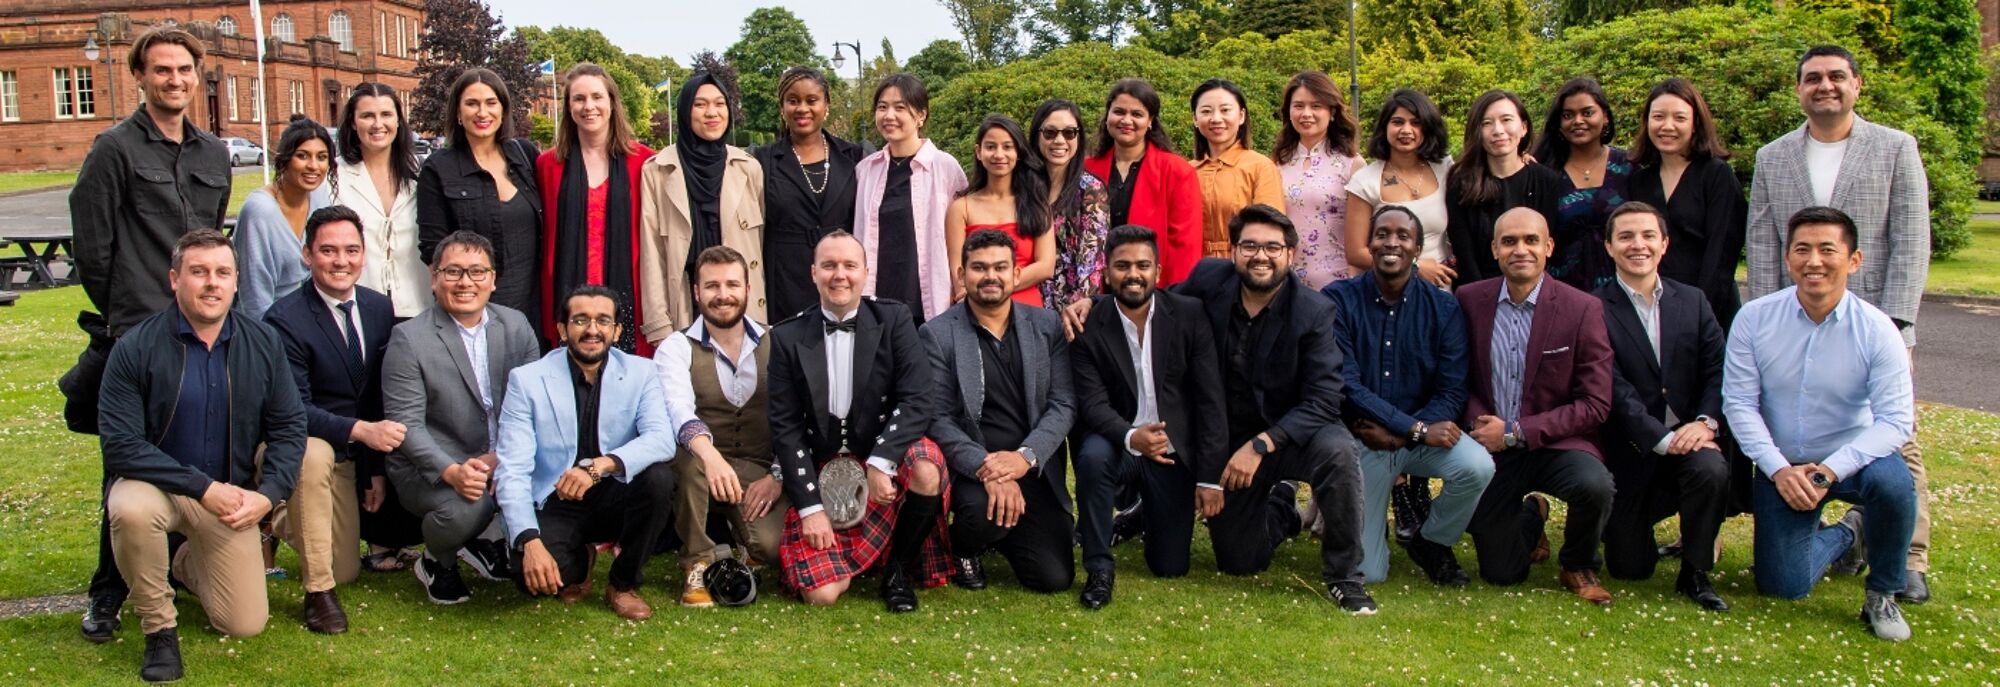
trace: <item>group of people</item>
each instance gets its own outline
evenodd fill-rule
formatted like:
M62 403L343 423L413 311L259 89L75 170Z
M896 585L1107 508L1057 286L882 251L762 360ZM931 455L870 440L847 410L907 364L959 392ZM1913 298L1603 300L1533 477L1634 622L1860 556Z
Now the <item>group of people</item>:
M299 555L305 626L329 634L348 626L335 589L367 570L412 570L433 603L470 599L461 569L573 604L590 595L597 553L613 554L603 599L623 619L651 617L640 588L654 553L679 552L684 607L751 603L765 569L806 604L831 604L871 573L889 612L915 611L919 586L986 587L985 554L997 551L1028 590L1073 589L1080 545L1085 608L1113 601L1116 542L1137 537L1153 576L1186 575L1197 518L1206 523L1221 572L1261 573L1282 543L1307 531L1320 540L1322 583L1344 611L1376 613L1367 585L1387 579L1392 536L1433 583L1468 585L1454 547L1471 533L1482 580L1514 586L1550 555L1550 497L1569 505L1557 565L1563 587L1598 605L1613 601L1597 572L1641 580L1678 547L1678 590L1709 611L1729 609L1710 581L1726 516L1753 513L1759 592L1798 599L1829 569L1868 570L1863 618L1879 637L1909 637L1899 604L1927 600L1928 489L1915 443L1909 350L1928 253L1928 194L1913 138L1853 114L1862 78L1846 50L1813 47L1796 66L1805 126L1763 147L1747 204L1701 94L1681 78L1654 88L1631 153L1616 147L1610 104L1589 78L1564 85L1536 146L1519 98L1496 90L1475 102L1453 161L1441 112L1420 92L1401 90L1384 103L1367 140L1330 78L1305 71L1285 86L1281 137L1269 158L1251 149L1244 94L1227 80L1207 81L1189 98L1200 136L1190 163L1157 125L1161 97L1142 79L1117 81L1095 121L1067 100L1043 103L1027 128L1001 114L981 122L972 174L923 136L929 96L915 76L887 76L873 92L879 151L824 131L830 90L819 72L794 67L779 82L783 137L748 152L726 144L737 99L731 85L699 72L678 93L675 142L657 153L635 140L613 79L586 63L564 75L557 145L547 153L507 134L512 100L497 75L473 67L452 86L447 148L417 164L399 93L374 82L354 89L333 137L310 119L288 125L275 154L276 180L246 201L232 237L219 232L231 186L225 148L186 117L203 55L199 40L169 26L136 39L128 63L145 96L140 111L97 138L71 199L89 345L61 384L72 429L100 435L105 469L100 558L81 632L108 642L128 597L147 636L142 678L181 676L173 587L193 592L223 634L257 635L270 617L260 539L286 539ZM1732 275L1747 244L1752 302L1741 304ZM1678 514L1682 541L1660 548L1653 526ZM1832 526L1819 519L1828 498L1858 504Z

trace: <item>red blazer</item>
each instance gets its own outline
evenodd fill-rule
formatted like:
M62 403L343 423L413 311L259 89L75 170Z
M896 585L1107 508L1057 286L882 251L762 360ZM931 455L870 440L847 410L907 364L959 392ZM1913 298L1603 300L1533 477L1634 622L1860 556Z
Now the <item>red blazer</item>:
M558 297L553 286L556 227L560 214L557 209L565 167L552 148L540 154L536 164L536 174L543 205L542 258L541 292L542 296L542 311L536 321L549 342L558 340L555 301ZM629 194L632 206L629 216L634 224L630 232L632 264L631 271L635 279L639 273L640 227L642 200L640 180L643 166L656 152L643 144L635 142L636 150L625 157L626 171L631 187ZM636 284L627 284L633 299L634 327L642 327L643 309L638 302L639 290ZM638 355L650 358L653 346L635 330L634 335Z
M1204 254L1203 199L1195 169L1184 158L1150 144L1133 188L1128 223L1153 229L1158 236L1162 272L1160 286L1170 286L1184 280ZM1110 184L1113 152L1107 150L1104 154L1084 160L1085 170Z
M1519 422L1521 434L1528 449L1582 450L1602 460L1604 456L1598 441L1598 429L1609 417L1613 384L1613 354L1608 339L1601 299L1545 276L1538 299L1527 344ZM1467 284L1455 292L1467 320L1471 358L1469 397L1464 417L1467 428L1477 416L1494 414L1491 348L1494 321L1504 276Z

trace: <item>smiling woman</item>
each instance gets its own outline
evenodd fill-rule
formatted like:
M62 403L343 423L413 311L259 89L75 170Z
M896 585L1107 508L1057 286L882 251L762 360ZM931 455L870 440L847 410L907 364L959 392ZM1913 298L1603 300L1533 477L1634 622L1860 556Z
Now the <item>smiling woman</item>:
M622 96L613 78L599 65L579 62L565 74L561 118L556 145L537 159L537 175L544 208L541 271L542 311L538 322L546 339L555 339L560 325L556 298L583 284L604 285L617 292L619 335L615 344L624 351L650 357L653 348L640 334L633 282L639 271L639 222L643 196L640 185L644 165L656 152L638 142L626 117Z
M330 154L333 142L328 132L314 120L302 118L291 122L282 135L274 157L278 172L269 185L250 194L239 215L235 236L240 264L236 312L259 319L276 299L296 289L311 276L302 258L306 221L312 212L333 202L326 183L335 164Z
M736 99L733 86L704 71L690 77L678 95L675 114L676 142L652 157L641 172L641 196L647 200L641 212L639 273L641 318L645 338L655 344L677 330L691 325L695 316L690 278L702 250L723 244L746 256L751 290L746 303L749 318L767 322L763 272L764 176L761 166L746 150L725 143L735 123Z
M431 263L437 244L454 231L473 231L493 244L497 277L491 301L531 317L538 312L537 276L543 208L533 167L539 152L531 142L511 135L514 120L508 88L497 74L485 68L467 69L451 87L453 112L444 123L450 146L427 159L418 179L419 252Z

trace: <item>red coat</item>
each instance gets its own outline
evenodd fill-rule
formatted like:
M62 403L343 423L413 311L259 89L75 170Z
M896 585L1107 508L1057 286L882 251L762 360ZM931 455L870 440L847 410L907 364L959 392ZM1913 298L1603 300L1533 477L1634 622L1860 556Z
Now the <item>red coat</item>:
M547 340L553 342L557 340L556 306L555 302L554 271L556 226L560 216L558 205L565 166L552 149L541 154L536 163L536 174L543 205L542 258L541 290L542 296L542 311L536 321ZM636 150L625 156L626 171L631 187L629 194L632 205L629 216L633 224L630 234L631 275L639 275L640 227L642 200L640 181L642 167L656 152L635 141ZM639 291L636 284L626 284L633 298L634 328L642 327L643 322L637 321L644 311L637 302ZM634 335L638 356L651 357L653 347L636 329Z
M1158 236L1162 271L1161 286L1170 286L1184 280L1204 254L1203 200L1197 175L1192 165L1182 157L1149 144L1133 188L1127 223L1152 228ZM1084 169L1110 185L1113 151L1084 160Z
M1609 417L1613 383L1613 358L1601 299L1545 276L1537 302L1527 342L1519 411L1519 431L1528 449L1580 450L1603 460L1604 454L1598 443L1598 429ZM1491 344L1500 290L1506 287L1504 276L1464 285L1455 292L1467 322L1470 359L1469 394L1462 427L1470 427L1477 416L1494 414Z

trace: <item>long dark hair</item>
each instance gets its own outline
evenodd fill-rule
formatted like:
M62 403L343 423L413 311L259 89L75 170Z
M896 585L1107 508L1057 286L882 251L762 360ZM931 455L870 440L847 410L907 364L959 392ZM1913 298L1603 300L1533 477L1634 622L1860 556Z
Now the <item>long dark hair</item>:
M1690 162L1699 162L1710 158L1727 160L1731 155L1717 134L1713 118L1705 99L1692 81L1679 77L1672 77L1655 86L1645 100L1642 122L1649 121L1651 105L1660 98L1671 95L1688 102L1693 111L1686 155ZM1645 165L1657 164L1662 156L1650 139L1648 127L1642 123L1635 138L1631 157L1635 163Z
M1201 97L1209 91L1221 89L1232 95L1238 106L1244 113L1243 120L1238 129L1236 139L1236 145L1247 150L1251 145L1251 129L1247 112L1247 101L1241 89L1232 82L1225 79L1216 78L1205 81L1196 88L1190 98L1190 112L1198 110ZM1207 158L1210 153L1210 144L1197 122L1194 127L1195 131L1194 153L1197 160Z
M397 121L397 130L390 147L390 169L399 184L413 182L418 178L419 167L403 103L394 88L381 82L363 82L354 88L345 104L338 125L340 158L345 164L356 165L363 163L363 152L356 124L358 102L363 97L386 97L392 101Z
M1328 152L1350 156L1356 155L1359 127L1352 109L1345 102L1334 82L1324 73L1317 71L1303 71L1294 76L1283 89L1275 116L1282 126L1272 152L1272 160L1281 165L1288 163L1297 150L1301 137L1289 117L1290 104L1295 94L1302 89L1329 107L1329 119L1323 145Z
M474 67L466 70L455 80L451 88L444 121L447 138L453 148L464 150L467 155L471 154L467 135L458 122L461 100L465 91L473 84L484 84L493 90L502 108L495 137L497 142L511 138L509 132L512 126L512 110L513 104L508 87L497 73L484 67Z
M1591 77L1575 77L1564 83L1551 103L1546 114L1539 141L1534 149L1533 155L1538 162L1559 170L1563 168L1571 151L1571 146L1562 130L1562 116L1564 105L1571 97L1581 94L1589 95L1600 110L1604 112L1606 121L1599 140L1608 146L1615 137L1616 125L1615 115L1599 82Z
M1523 130L1527 129L1524 106L1516 95L1506 90L1494 89L1482 94L1469 110L1464 129L1461 156L1454 164L1448 175L1451 186L1465 203L1476 204L1487 202L1502 195L1502 181L1492 176L1487 167L1488 156L1481 140L1481 122L1492 107L1502 103L1511 103L1523 121ZM1517 154L1529 151L1533 131L1527 130L1517 143Z
M1032 147L1032 141L1025 136L1018 123L1004 115L988 115L977 128L974 139L975 146L982 144L987 133L996 129L1004 131L1012 140L1017 152L1016 168L1010 175L1010 185L1014 200L1016 216L1015 221L1017 233L1028 238L1037 238L1051 227L1042 160L1037 149ZM974 164L968 186L961 195L968 195L986 189L990 180L983 164ZM1073 162L1072 167L1081 166Z
M629 154L636 151L638 140L627 118L621 93L616 83L604 68L594 63L581 62L572 66L563 77L559 107L559 122L554 152L558 160L566 162L569 149L580 140L580 132L571 112L568 100L571 86L578 78L595 77L605 86L609 101L607 151L614 154Z
M1064 167L1062 179L1052 180L1045 178L1049 172L1047 162L1043 159L1038 167L1044 176L1043 182L1054 181L1057 189L1055 199L1051 204L1052 214L1072 223L1083 214L1083 200L1080 180L1084 173L1082 161L1082 143L1080 135L1072 161ZM1076 121L1080 129L1084 123L1078 106L1069 100L1057 98L1046 101L1038 107L1034 113L1027 133L1031 136L1037 136L1050 117L1057 112L1068 112ZM1039 145L1031 145L1031 153L1040 161L1041 155Z
M1422 92L1406 88L1395 90L1378 111L1367 146L1367 154L1371 159L1387 161L1393 152L1387 134L1389 121L1398 109L1407 110L1417 119L1424 138L1415 154L1417 158L1427 163L1435 164L1443 161L1448 153L1448 129L1439 108Z
M1115 82L1105 99L1104 114L1100 117L1097 138L1091 154L1093 157L1105 154L1114 147L1107 123L1109 112L1114 101L1121 95L1129 96L1139 101L1148 113L1147 143L1171 153L1176 151L1170 138L1161 126L1160 119L1161 100L1159 94L1149 82L1141 78L1126 78Z
M282 133L273 158L277 162L274 180L283 178L292 158L304 143L315 140L320 141L330 154L334 148L334 141L326 129L314 120L302 116L290 121ZM326 173L326 182L329 186L329 190L337 192L338 185L336 172L338 165L337 160L329 154L329 168Z

